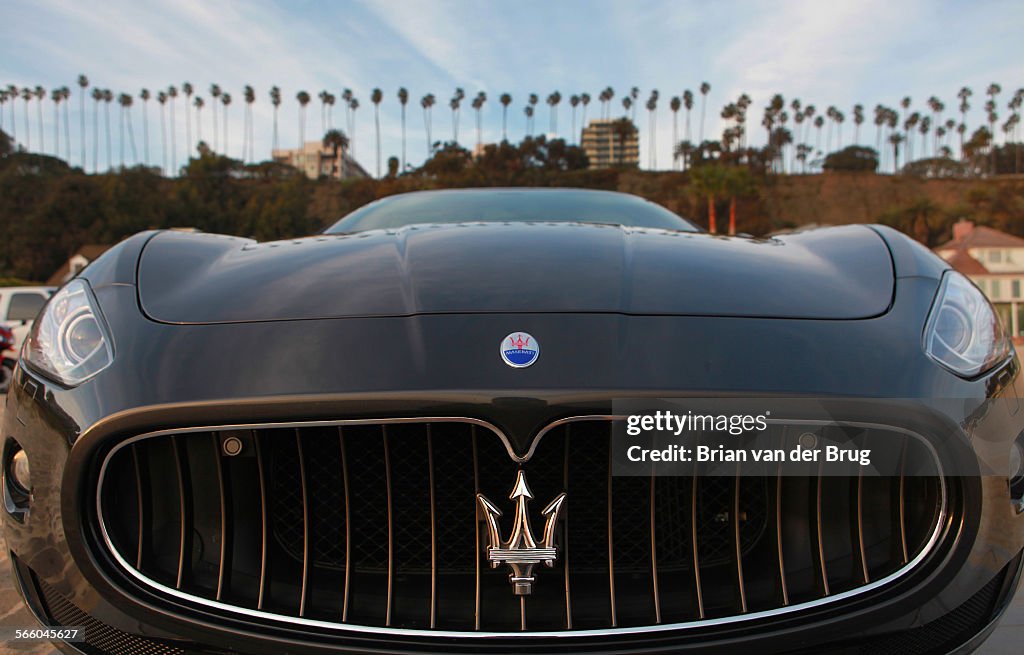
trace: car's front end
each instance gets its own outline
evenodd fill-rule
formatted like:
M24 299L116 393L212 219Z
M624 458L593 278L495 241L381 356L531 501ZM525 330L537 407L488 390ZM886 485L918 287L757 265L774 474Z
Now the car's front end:
M760 652L946 652L971 648L986 636L1018 584L1024 535L1010 455L1024 427L1019 363L1008 351L997 351L980 373L959 374L937 360L926 339L949 269L938 260L886 228L843 228L768 242L684 234L675 245L700 264L764 257L792 275L818 267L809 259L832 248L844 276L862 265L877 295L837 277L795 279L788 290L755 262L747 293L729 285L745 274L719 268L705 278L664 264L671 236L603 226L445 226L417 234L324 237L270 246L203 235L144 234L125 241L84 272L80 281L110 356L81 380L27 362L18 370L4 416L6 536L16 577L32 610L44 624L87 626L86 652L218 653L225 652L723 652L748 647ZM929 462L926 472L905 467L876 478L834 475L615 476L612 453L619 402L710 397L830 399L833 425L858 426L855 436L906 461L910 452ZM510 332L542 342L528 362L501 356ZM31 468L27 490L11 477L11 455L22 448ZM696 289L668 286L654 299L649 281L687 274ZM594 248L576 253L575 267L554 264L554 253L582 240ZM301 250L302 276L282 274L287 249ZM366 283L349 287L331 248L346 248L347 273Z

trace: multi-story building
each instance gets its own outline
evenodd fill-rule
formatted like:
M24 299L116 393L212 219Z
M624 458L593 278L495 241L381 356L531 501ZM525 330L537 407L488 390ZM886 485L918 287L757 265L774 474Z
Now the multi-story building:
M276 149L272 151L272 157L274 161L292 166L300 170L309 178L332 177L339 179L368 178L368 173L350 155L339 150L336 158L333 149L324 147L322 142L318 141L305 142L303 149Z
M984 226L976 226L972 221L962 220L953 225L953 239L936 249L936 253L944 259L955 269L967 276L983 291L993 304L1008 331L1016 340L1024 336L1024 238L1019 237Z
M639 139L637 127L626 118L608 120L600 119L590 121L589 125L583 128L581 143L590 163L590 168L605 168L613 166L637 166L639 162Z

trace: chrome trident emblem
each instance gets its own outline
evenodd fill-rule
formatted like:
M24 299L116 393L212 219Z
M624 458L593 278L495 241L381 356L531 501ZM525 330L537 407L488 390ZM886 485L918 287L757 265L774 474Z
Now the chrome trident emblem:
M498 521L503 512L482 494L477 494L477 500L486 519L489 537L487 556L492 568L497 568L502 562L511 568L510 580L515 596L530 595L535 578L534 567L541 563L551 568L558 555L558 550L554 543L555 527L566 497L565 492L559 495L541 512L546 519L542 542L538 544L532 532L526 504L534 497L528 487L522 470L520 470L509 498L516 503L516 513L511 535L506 542L501 539Z

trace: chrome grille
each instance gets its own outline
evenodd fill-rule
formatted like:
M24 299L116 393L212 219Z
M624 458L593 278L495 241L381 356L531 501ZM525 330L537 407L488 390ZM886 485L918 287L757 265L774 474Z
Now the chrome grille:
M560 553L554 568L541 570L533 593L523 604L511 593L505 568L490 569L482 551L487 539L474 494L504 499L518 467L494 432L472 422L434 420L270 426L154 434L126 442L108 455L101 480L99 511L110 548L130 572L144 582L207 606L238 609L259 617L352 629L384 628L467 633L617 629L661 625L697 625L705 619L731 620L840 598L899 574L933 542L946 504L944 481L937 476L824 477L812 469L800 477L693 476L689 477L612 477L609 457L611 422L600 420L567 422L547 432L524 467L536 498L551 499L564 490L569 498L556 535ZM877 442L894 449L927 449L920 440L893 431ZM241 455L225 455L226 439L241 440ZM501 528L507 534L512 515L507 511ZM541 525L540 506L531 518Z

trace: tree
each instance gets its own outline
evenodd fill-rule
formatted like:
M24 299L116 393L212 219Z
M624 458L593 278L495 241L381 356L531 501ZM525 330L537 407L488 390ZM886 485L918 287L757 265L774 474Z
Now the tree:
M995 125L998 119L998 114L996 111L996 97L1001 91L1001 86L996 83L991 83L987 88L986 93L989 97L989 101L986 104L986 109L989 126L989 132L992 136L991 159L990 171L995 174Z
M352 97L348 104L350 111L350 149L354 158L356 149L356 113L360 105L358 98Z
M380 88L374 88L371 93L371 102L374 106L375 127L376 141L376 177L381 178L381 150L380 129L379 110L380 104L383 98L383 94Z
M58 88L54 88L51 92L50 97L53 102L54 112L54 155L59 158L60 155L60 103L62 99L62 91Z
M217 105L222 94L222 88L217 84L211 84L210 90L211 100L211 119L213 131L213 151L217 151L218 147L218 140Z
M109 89L105 89L103 93L104 111L105 115L107 163L108 169L112 168L112 145L110 121L109 111L111 102L113 101L113 92Z
M452 120L452 132L453 136L452 141L457 144L458 142L458 135L460 112L461 102L465 96L464 90L460 87L455 89L455 92L449 103Z
M964 128L957 130L960 137L961 159L964 157L964 136L966 132L966 114L970 107L968 100L974 92L967 86L961 88L957 95L958 99L960 100L960 104L958 108L961 114L961 125Z
M224 145L223 149L226 157L228 155L229 149L228 118L228 108L232 101L232 96L228 93L223 93L221 96L221 101L223 105L223 114L222 118L223 122Z
M37 85L32 92L32 94L36 100L37 111L40 139L40 153L45 153L45 140L42 105L46 97L46 90L41 86Z
M278 126L278 120L279 108L281 104L282 98L281 92L279 87L273 86L269 93L273 109L273 130L272 139L273 149L275 150L279 149Z
M659 94L656 89L651 91L651 95L646 103L646 108L648 112L649 134L649 150L650 148L649 162L651 170L655 170L657 166L656 157L656 111Z
M387 177L392 180L398 176L400 163L398 158L394 156L390 156L388 160L387 165L388 170Z
M82 169L86 170L86 114L85 110L86 90L89 85L89 81L86 75L80 74L77 79L77 83L80 88L80 125L81 163Z
M245 133L243 143L243 154L242 159L249 162L254 161L254 124L252 107L256 99L255 89L250 85L245 85L243 91L243 99L245 103L244 112L244 127Z
M707 95L711 89L711 85L706 82L702 82L699 88L699 91L702 97L701 115L700 124L700 141L704 142L704 131L705 115Z
M557 109L562 97L558 91L553 91L548 97L546 101L550 108L549 113L549 130L552 135L557 135Z
M865 119L863 105L859 104L855 104L853 108L853 119L855 126L854 146L860 144L860 128Z
M486 93L480 90L472 103L472 107L475 112L477 139L477 145L478 147L482 146L482 109L487 99Z
M502 106L502 139L507 142L507 115L508 107L512 101L512 96L508 93L502 93L499 99L499 101Z
M192 98L194 91L194 86L187 81L182 84L182 92L185 97L184 107L186 120L186 159L191 158L191 148L193 143L191 129L191 112L190 108L192 103Z
M195 108L196 114L196 133L197 141L202 143L204 147L207 147L202 138L201 129L201 109L205 106L205 102L203 98L197 95L192 103Z
M876 171L879 163L877 151L871 148L853 145L826 156L823 167L827 171Z
M432 130L432 108L436 102L436 97L429 93L422 97L420 104L423 111L425 128L427 143L427 149L428 159L433 151L433 144L431 132Z
M149 164L149 146L148 127L147 106L151 96L150 91L144 87L140 92L139 96L142 101L143 128L144 162L145 166Z
M724 193L729 200L729 212L728 235L735 235L737 222L737 198L749 195L755 191L757 187L755 181L748 168L742 167L728 167L726 176Z
M343 132L336 129L332 129L325 134L322 143L324 148L329 148L332 152L332 177L338 176L338 163L341 162L342 168L341 176L344 180L345 174L344 168L345 164L345 151L349 146L349 140Z
M69 103L71 92L69 86L62 86L60 90L62 95L64 114L65 146L65 159L69 166L71 161L71 145L70 128Z
M157 93L157 99L160 109L161 133L161 169L166 176L167 173L167 136L164 107L168 99L167 95L163 90Z
M304 147L305 131L305 110L310 101L310 95L305 91L299 91L296 96L299 106L298 126L299 132L299 142L298 147L300 150Z
M674 144L678 143L678 113L682 105L680 97L675 96L670 99L670 109L673 114L673 132L672 143ZM675 169L678 163L678 157L674 155L673 160L673 169Z
M524 113L526 117L526 137L529 138L532 133L532 124L534 113L534 107L528 104L524 108Z
M175 100L178 94L178 89L172 85L168 89L167 94L169 99L168 103L169 107L169 122L170 148L171 171L173 176L177 176L178 172L178 168L176 164L176 130L175 107ZM225 146L225 154L227 152Z
M25 132L26 136L25 141L26 150L31 150L31 132L29 120L29 104L34 95L33 90L28 87L24 87L21 92L21 96L24 102L24 116Z
M530 118L529 125L528 134L533 134L534 130L533 116L536 110L536 106L539 101L539 95L530 93L528 97L528 103L532 109L528 114Z
M894 171L899 170L899 146L905 139L903 134L893 131L889 137L889 143L892 145L893 153Z
M715 203L717 199L727 193L728 185L729 170L721 164L706 164L692 168L690 175L690 180L693 191L697 196L706 199L708 211L708 231L712 234L717 233L717 227Z
M581 119L581 126L586 127L586 116L587 108L591 100L591 96L587 93L582 93L580 96L580 102L582 106Z
M613 121L611 128L611 133L618 141L619 146L618 153L618 163L620 167L624 165L625 150L626 142L637 134L637 129L634 123L624 116L623 118Z
M401 171L405 171L406 167L406 108L409 98L409 94L406 88L400 87L397 93L397 96L400 103L401 117Z
M580 101L580 96L575 94L570 96L571 116L571 132L573 140L577 139L576 122L576 111Z

